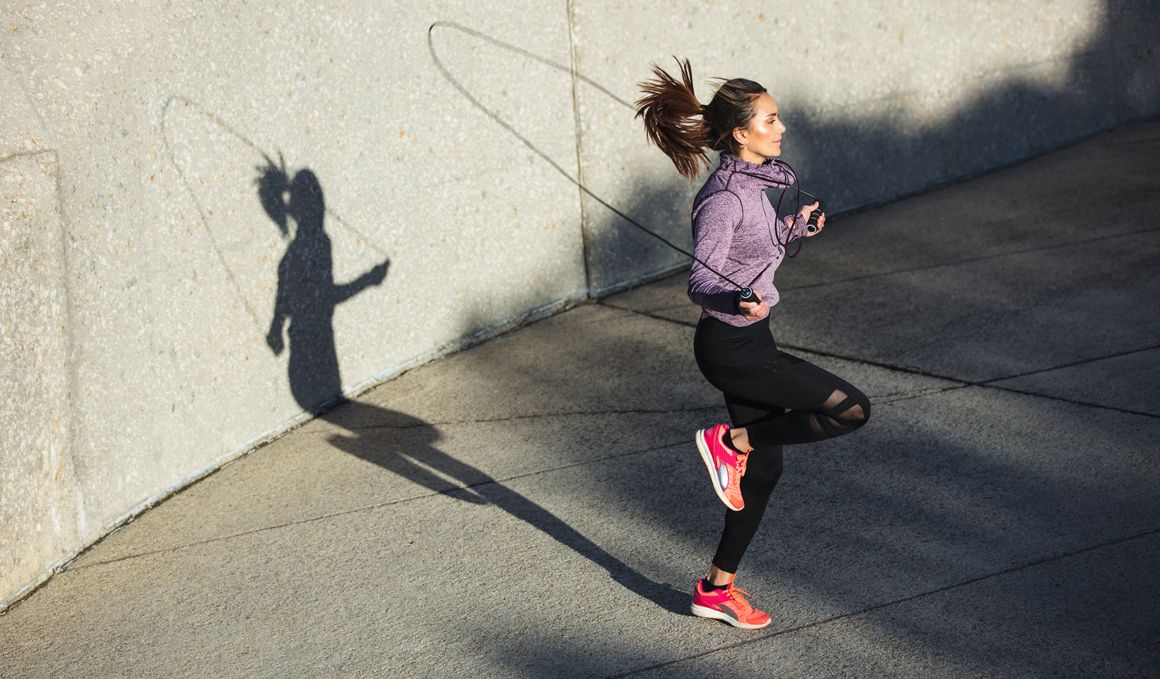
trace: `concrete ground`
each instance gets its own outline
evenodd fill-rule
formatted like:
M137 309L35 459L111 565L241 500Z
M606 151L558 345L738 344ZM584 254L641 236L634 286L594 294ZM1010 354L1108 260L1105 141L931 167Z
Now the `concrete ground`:
M0 675L5 677L116 676L880 676L1154 676L1160 661L1160 159L1160 122L1124 128L1009 169L838 220L778 272L782 298L772 321L781 345L860 386L874 401L871 421L853 436L787 450L787 470L737 580L776 620L770 628L750 633L689 615L690 589L713 553L723 513L691 442L695 428L725 415L719 394L700 377L690 350L697 309L686 300L682 274L564 313L395 379L221 470L153 509L93 548L0 619Z

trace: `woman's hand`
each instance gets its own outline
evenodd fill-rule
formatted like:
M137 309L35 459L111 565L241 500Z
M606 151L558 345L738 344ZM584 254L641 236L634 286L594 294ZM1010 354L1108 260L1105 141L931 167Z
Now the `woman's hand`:
M797 218L803 219L802 224L808 224L810 218L813 212L820 208L820 203L816 200L813 204L802 207ZM804 233L806 237L812 237L821 233L825 226L825 214L821 212L816 225L816 229L812 234L808 230Z
M806 237L813 237L819 235L825 227L826 216L823 212L819 217L816 224L817 228L812 234L807 229Z
M739 303L739 308L743 316L750 321L757 321L767 317L769 310L767 304L763 301L756 303L743 301Z

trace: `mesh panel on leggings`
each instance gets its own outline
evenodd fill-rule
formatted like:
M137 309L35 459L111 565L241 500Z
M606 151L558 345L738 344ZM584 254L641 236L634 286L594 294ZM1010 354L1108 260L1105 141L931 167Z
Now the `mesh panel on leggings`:
M863 424L867 418L866 410L856 397L851 397L841 390L835 389L830 396L822 405L822 412L813 412L808 414L811 430L821 438L827 438L839 436L853 431Z

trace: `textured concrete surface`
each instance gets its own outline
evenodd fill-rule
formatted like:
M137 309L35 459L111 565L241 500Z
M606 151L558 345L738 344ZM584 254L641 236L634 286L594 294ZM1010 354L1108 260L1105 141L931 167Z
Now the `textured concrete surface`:
M58 261L43 271L70 293L71 323L64 330L73 354L59 361L75 374L70 410L75 477L62 480L69 500L49 509L21 480L0 493L34 522L0 523L0 561L33 562L35 570L1 575L0 607L139 508L294 422L303 412L482 329L585 290L576 187L546 172L466 102L439 72L428 43L428 26L448 15L566 64L569 36L562 8L346 3L340 7L212 6L173 8L62 3L6 3L0 11L4 132L0 154L47 153L56 158L69 267ZM520 107L539 144L576 166L569 81L543 82L519 62L446 31L431 37L444 66L496 106ZM305 201L304 213L276 222L261 193L267 155L292 178L309 171L322 190L291 192ZM26 432L3 442L19 468L39 466L50 450L21 443L36 437L31 419ZM55 513L80 515L78 532L61 532L48 550L38 547L50 534L31 528ZM45 214L59 208L53 192L17 195ZM36 408L52 404L27 391L13 395ZM502 75L517 68L533 79L513 82ZM290 313L276 316L280 290ZM8 175L26 165L6 163Z
M719 396L699 375L690 352L695 312L683 297L683 274L569 311L403 375L320 417L174 496L104 540L0 619L0 675L21 677L138 675L611 676L1147 676L1160 661L1160 624L1154 614L1160 541L1160 418L1148 399L1123 408L1123 395L1153 389L1157 381L1155 310L1135 318L1131 334L1108 336L1106 313L1086 295L1105 294L1108 309L1151 308L1159 269L1148 259L1160 193L1155 181L1120 197L1119 209L1146 216L1131 233L1088 234L1082 262L1045 227L1015 239L1003 214L976 219L971 204L1015 202L1033 184L1041 194L1065 193L1079 163L1113 148L1144 177L1156 174L1134 147L1160 135L1160 122L1107 134L1008 171L841 219L784 269L787 292L777 310L777 332L815 343L796 351L866 390L874 404L871 423L852 436L787 450L787 469L738 579L776 619L766 631L746 632L688 615L689 592L716 545L722 513L689 438L696 427L725 415ZM896 324L938 338L956 312L967 327L992 327L989 353L951 344L940 354L914 342L890 350ZM818 277L839 258L849 279L875 281L860 312L838 303L852 282ZM985 257L960 262L938 248L968 227L990 246ZM947 219L907 233L895 231L895 219L914 224L934 202L968 223ZM1077 238L1094 218L1080 209L1054 218L1059 238ZM949 292L905 297L926 243L932 245L923 281ZM990 314L1014 300L1039 299L1042 327L1027 327L1027 311ZM826 305L844 314L821 331L810 328ZM1102 268L1118 289L1092 285L1088 267ZM1095 176L1097 193L1111 196L1118 178ZM1034 332L1045 341L1039 354L1028 350ZM1031 366L1011 370L993 354ZM897 272L882 265L897 251Z
M0 309L0 457L0 593L18 591L28 583L42 579L46 564L56 563L69 556L68 546L78 544L79 533L75 476L70 444L71 426L68 326L68 294L57 274L63 267L65 233L57 210L56 158L50 153L32 153L0 161Z
M742 75L763 81L779 100L791 130L786 156L832 210L879 201L1027 156L1160 111L1159 55L1154 48L1160 13L1148 4L1068 0L1046 9L1011 5L948 7L846 0L799 7L690 3L662 8L589 0L553 4L392 3L162 5L16 2L0 8L0 165L13 201L61 236L38 234L36 280L4 270L3 317L21 320L4 340L44 349L52 367L18 377L4 421L0 564L19 564L0 573L0 609L39 583L76 553L152 503L312 414L326 403L539 309L555 309L673 266L681 258L614 216L613 207L684 243L691 186L646 141L630 107L649 62L665 62L674 51L693 60L703 101L709 75ZM1148 185L1144 171L1091 194L1085 177L1118 167L1092 152L1093 167L1070 166L1071 184L1053 201L964 204L992 229L942 223L956 238L919 239L904 222L875 232L910 244L863 259L862 244L839 236L811 280L833 283L832 265L858 276L896 276L876 299L893 310L869 318L857 303L858 283L804 294L823 302L784 325L784 340L821 352L974 381L1010 377L1013 365L1043 371L1102 357L1105 346L1133 352L1156 324L1107 296L1125 281L1121 270L1105 278L1076 252L1055 271L1087 282L1081 291L1043 286L995 311L1026 316L1028 332L1047 339L1007 345L985 304L1000 286L1029 290L1031 255L1059 220L1077 248L1114 231L1125 268L1153 266L1156 248L1121 204ZM957 315L944 307L933 327L951 344L913 336L903 310L931 304L966 282L976 287ZM1078 345L1049 330L1061 323L1057 294L1100 322L1101 332ZM363 451L368 441L328 419L316 424L318 446ZM873 331L873 347L836 332L825 306ZM1023 257L1010 266L994 258L966 265L953 282L924 268L970 257ZM48 295L61 303L36 322L27 295ZM1095 201L1112 203L1085 222L1068 216ZM348 507L385 491L373 481ZM467 431L439 442L469 447ZM22 217L4 229L40 228ZM7 368L28 371L24 354ZM411 423L408 436L434 436ZM961 335L964 318L981 324ZM1120 137L1132 149L1148 142Z

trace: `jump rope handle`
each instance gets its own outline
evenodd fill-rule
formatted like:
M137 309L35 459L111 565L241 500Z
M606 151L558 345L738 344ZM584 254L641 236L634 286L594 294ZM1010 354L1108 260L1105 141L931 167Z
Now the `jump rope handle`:
M740 309L740 302L745 302L757 304L761 304L761 300L755 291L748 287L742 287L739 292L738 305Z
M818 231L817 219L820 214L823 214L821 202L818 200L818 208L812 212L806 226L806 232L812 235Z

